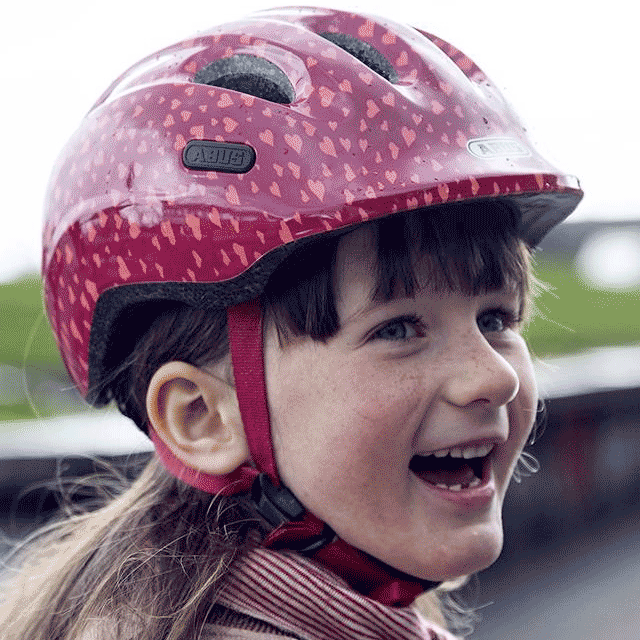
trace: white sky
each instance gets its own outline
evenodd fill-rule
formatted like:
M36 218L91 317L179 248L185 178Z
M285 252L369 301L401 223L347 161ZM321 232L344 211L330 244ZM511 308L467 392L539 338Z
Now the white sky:
M573 220L640 218L638 161L640 101L637 23L633 2L618 0L590 5L579 1L545 0L517 3L512 0L441 0L428 2L368 0L364 2L308 2L381 15L421 27L446 39L470 56L492 78L518 110L539 148L560 168L579 177L587 195ZM216 1L112 0L105 2L37 0L10 4L4 11L0 36L0 96L2 216L0 239L0 281L39 266L41 211L49 171L58 152L102 91L131 64L164 46L226 20L238 18L254 10L287 4L264 0L246 0L236 3Z

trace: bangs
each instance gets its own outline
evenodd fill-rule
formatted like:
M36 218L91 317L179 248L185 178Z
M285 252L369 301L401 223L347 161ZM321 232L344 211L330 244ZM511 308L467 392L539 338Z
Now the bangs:
M516 290L523 295L528 291L529 255L518 235L518 214L503 201L480 201L473 204L464 203L411 212L404 215L384 219L372 224L377 260L376 283L372 298L376 300L388 300L399 295L411 297L418 286L415 270L416 263L427 256L428 288L435 292L459 291L469 295L479 295L504 288Z
M515 291L520 295L522 313L529 294L529 250L518 234L519 214L507 203L496 199L471 203L458 203L416 210L359 225L357 229L370 229L376 261L371 300L388 301L395 297L412 297L420 286L416 274L416 264L427 257L428 288L435 292L460 291L468 295L479 295L505 288ZM281 341L286 341L295 336L307 335L316 340L325 341L341 329L335 303L334 281L336 260L339 242L351 229L310 243L296 251L279 266L269 280L263 296L266 316L275 322Z

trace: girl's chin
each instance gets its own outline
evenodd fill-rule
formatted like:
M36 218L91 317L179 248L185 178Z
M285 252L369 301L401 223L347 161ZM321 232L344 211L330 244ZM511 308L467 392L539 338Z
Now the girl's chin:
M450 544L442 544L437 547L432 554L427 554L415 559L412 565L410 557L398 558L390 565L419 579L441 582L459 579L460 577L474 574L487 568L497 560L502 550L503 539L501 526L498 530L489 528L471 532L467 539L452 540Z
M428 567L424 567L424 579L428 579L443 582L474 574L491 566L498 558L502 550L502 539L498 540L485 540L483 544L477 544L481 541L475 541L468 550L455 552L438 557L435 562Z

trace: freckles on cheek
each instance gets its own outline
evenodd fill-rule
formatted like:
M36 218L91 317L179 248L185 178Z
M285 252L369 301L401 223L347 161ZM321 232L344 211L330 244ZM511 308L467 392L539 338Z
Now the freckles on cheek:
M352 437L359 454L369 482L377 483L381 482L402 481L401 477L407 469L415 434L421 423L421 405L418 400L421 396L411 393L410 388L405 387L397 381L385 377L380 385L373 379L370 384L361 385L353 400L354 421L356 425Z
M362 419L381 430L393 432L406 426L410 417L425 398L424 392L420 392L417 381L408 376L402 377L394 376L392 372L379 370L361 378L353 403Z

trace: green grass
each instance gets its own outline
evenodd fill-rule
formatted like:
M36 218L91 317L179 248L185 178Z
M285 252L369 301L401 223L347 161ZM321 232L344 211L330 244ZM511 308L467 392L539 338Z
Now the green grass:
M535 304L539 312L524 333L532 350L539 358L570 353L590 348L611 345L616 346L640 342L640 290L601 291L585 283L569 261L541 255L537 260L536 272L539 279L551 286L551 291L542 293ZM53 336L43 312L41 284L36 274L0 285L0 363L9 364L20 369L33 367L37 369L50 371L59 377L63 367ZM4 400L0 383L0 420L36 417L27 398ZM55 404L37 403L39 414L50 415L58 410Z
M34 274L6 283L0 284L0 364L8 364L19 370L35 368L44 371L48 371L59 378L64 368L53 335L43 311L41 280ZM0 421L32 418L53 415L57 412L48 404L34 400L37 410L33 409L27 396L17 397L15 390L17 382L4 380L0 384ZM7 386L12 389L7 397Z
M0 362L22 367L25 363L55 369L62 369L63 365L51 330L43 312L41 280L34 274L0 285Z
M525 331L525 335L533 352L540 357L572 353L595 347L624 345L640 342L640 289L636 288L615 291L601 290L584 281L568 261L555 258L539 258L537 259L536 274L541 281L550 285L551 290L541 294L536 301L537 314Z
M24 419L33 419L37 417L48 417L39 412L40 416L37 416L31 406L28 402L24 402L6 406L0 405L0 421L12 421Z

